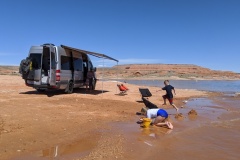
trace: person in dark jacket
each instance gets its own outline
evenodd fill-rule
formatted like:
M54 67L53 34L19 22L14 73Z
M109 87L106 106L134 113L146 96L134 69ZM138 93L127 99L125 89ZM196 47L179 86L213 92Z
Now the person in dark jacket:
M92 80L96 80L95 74L92 68L91 67L90 72L89 70L87 74L86 85L86 91L89 86L89 88L90 92L95 89L93 87L93 83L94 81Z
M166 105L166 99L168 99L169 103L176 109L177 113L178 111L179 110L173 102L173 95L172 91L174 91L175 96L176 94L174 87L169 84L169 80L165 80L164 83L165 87L164 87L161 89L166 91L166 94L162 96L164 101L163 105Z

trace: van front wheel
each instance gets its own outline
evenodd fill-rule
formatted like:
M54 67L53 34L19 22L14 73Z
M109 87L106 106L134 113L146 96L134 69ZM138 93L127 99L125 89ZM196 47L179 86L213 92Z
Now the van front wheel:
M65 91L65 93L70 94L73 92L73 88L74 86L72 81L69 81L68 85Z

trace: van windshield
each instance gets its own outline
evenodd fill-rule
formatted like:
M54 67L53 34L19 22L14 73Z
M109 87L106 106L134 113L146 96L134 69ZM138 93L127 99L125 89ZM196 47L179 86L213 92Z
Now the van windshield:
M29 57L32 59L32 68L35 69L40 69L41 67L41 58L42 54L38 53L31 53Z

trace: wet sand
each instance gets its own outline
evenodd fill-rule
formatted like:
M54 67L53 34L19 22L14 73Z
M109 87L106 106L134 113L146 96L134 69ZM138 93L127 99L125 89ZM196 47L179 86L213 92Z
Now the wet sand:
M204 159L208 160L223 159L227 159L236 160L240 158L239 151L240 144L238 142L240 138L240 126L239 128L240 118L239 105L231 105L231 111L229 106L222 105L222 97L217 97L219 99L211 98L211 100L204 98L190 100L184 109L180 110L185 117L176 119L174 116L170 116L175 128L170 132L161 128L154 127L147 129L139 129L139 132L131 130L131 134L135 133L136 135L130 138L133 143L129 146L128 144L129 149L133 149L131 154L126 155L127 159L138 159L142 160L150 158L153 159L159 159L159 157L169 159L184 159L188 160L195 159L200 160ZM198 116L188 115L189 109L193 109L198 112ZM224 97L224 101L228 99L240 102L240 98Z
M25 86L23 81L20 77L14 76L0 76L0 159L112 159L159 159L158 154L161 158L176 159L240 159L238 152L239 144L235 142L239 139L240 132L239 123L239 110L238 105L240 101L240 97L233 97L222 95L218 93L210 93L194 90L184 90L176 89L177 94L175 101L183 116L179 118L175 118L175 110L170 106L161 106L162 102L161 96L165 93L164 91L156 92L157 88L152 87L148 87L153 95L150 100L157 105L166 109L170 114L170 120L174 126L174 130L169 130L165 128L153 127L145 129L140 127L136 122L140 116L134 114L145 106L137 101L141 99L138 88L143 86L127 85L130 89L126 95L122 96L118 95L119 91L116 87L117 82L99 82L96 91L90 93L83 89L76 89L73 94L68 95L60 91L51 91L39 94L33 89ZM193 109L197 111L197 115L188 115L188 112ZM186 104L181 101L188 100Z

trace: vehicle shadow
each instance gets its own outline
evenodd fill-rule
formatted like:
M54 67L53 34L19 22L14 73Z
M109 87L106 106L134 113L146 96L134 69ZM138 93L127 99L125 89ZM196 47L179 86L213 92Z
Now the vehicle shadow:
M87 94L92 95L96 95L108 92L110 91L104 90L95 90L91 91L87 90L84 88L78 88L74 89L73 93Z
M21 92L18 94L22 94L37 95L47 95L48 97L52 97L54 96L66 94L64 91L65 90L47 90L42 92L38 92L36 89L35 91L33 90L31 91ZM108 92L110 91L104 90L97 90L91 91L87 90L84 88L77 88L73 90L73 94L75 93L79 94L83 94L96 95Z

